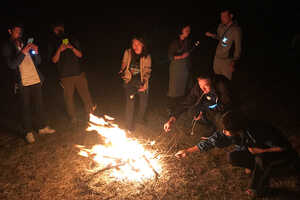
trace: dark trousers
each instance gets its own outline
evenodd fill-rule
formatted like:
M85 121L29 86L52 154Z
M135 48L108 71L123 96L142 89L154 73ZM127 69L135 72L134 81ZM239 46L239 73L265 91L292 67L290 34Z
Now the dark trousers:
M134 122L136 119L140 120L144 120L145 115L148 104L148 91L144 92L142 92L132 93L132 90L130 88L126 87L125 87L126 107L125 112L126 128L129 130L133 131L134 129ZM137 100L139 102L138 107L138 111L136 117L134 117L135 115L135 110Z
M237 150L229 153L228 158L230 163L234 166L236 166L250 169L253 170L251 180L249 184L249 188L254 189L260 193L268 183L272 169L282 166L286 165L295 159L297 159L297 153L291 150L287 151L279 152L269 152L253 155L247 150Z
M76 117L76 113L74 99L74 95L76 89L83 102L85 109L87 117L88 117L88 115L92 110L93 104L91 96L89 91L88 84L85 74L86 73L81 73L81 75L62 78L61 79L61 83L64 90L64 98L67 110L68 115L71 119L75 119Z
M45 125L43 107L43 101L41 83L29 86L24 86L20 87L20 102L22 113L21 112L22 120L22 124L24 132L25 133L31 132L35 129L39 129L44 127Z

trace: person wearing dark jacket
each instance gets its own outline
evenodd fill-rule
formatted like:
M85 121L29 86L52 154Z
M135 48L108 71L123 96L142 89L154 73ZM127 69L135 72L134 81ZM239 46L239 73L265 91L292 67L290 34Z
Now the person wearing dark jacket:
M183 101L179 103L171 110L170 114L169 119L164 125L164 129L167 133L171 130L171 127L180 116L183 113L191 109L194 110L195 115L194 117L194 121L202 120L207 121L207 117L209 114L210 118L214 118L210 121L213 121L215 128L219 128L218 122L218 118L227 111L231 109L232 105L232 98L229 81L225 76L221 75L216 75L202 74L197 77L197 82Z
M167 95L167 101L168 111L172 110L174 105L179 101L186 96L188 90L188 86L190 74L191 63L190 52L192 48L192 43L189 37L191 32L191 26L187 24L183 24L180 28L178 36L170 44L168 50L168 57L170 61L169 70L169 83Z
M241 113L229 111L222 117L223 130L214 132L211 136L201 141L193 147L178 151L175 155L176 157L180 158L184 157L193 152L206 152L216 147L219 148L224 148L235 144L235 149L228 154L228 162L234 166L245 168L246 174L253 173L249 185L249 187L246 192L251 196L262 195L269 179L271 170L285 166L291 163L291 167L298 168L300 159L298 154L280 130L270 124L263 121L255 120L246 120Z
M64 97L67 113L73 128L77 126L79 121L77 117L76 112L74 100L74 96L76 89L83 102L86 116L84 120L88 120L89 114L95 112L96 106L93 102L92 97L89 90L87 78L85 73L81 65L81 60L83 57L83 53L80 47L79 41L73 36L69 34L65 33L64 23L59 22L52 25L52 29L54 36L53 41L50 42L48 52L52 62L56 64L58 71L60 83L64 91Z
M56 131L45 125L45 122L43 110L42 89L42 85L43 79L42 75L37 67L41 62L41 58L39 54L38 46L33 43L34 42L29 40L26 45L22 39L22 32L23 30L22 25L12 25L8 30L10 37L8 41L3 44L2 49L2 54L7 65L11 70L14 70L15 77L14 86L15 92L18 92L20 95L22 111L22 121L24 133L26 134L26 140L30 143L36 142L33 133L34 128L31 113L31 104L33 104L36 116L38 127L38 132L41 134L50 134Z

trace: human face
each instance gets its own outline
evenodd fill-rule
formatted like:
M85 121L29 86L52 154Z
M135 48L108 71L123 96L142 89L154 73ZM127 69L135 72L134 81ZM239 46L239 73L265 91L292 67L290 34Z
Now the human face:
M206 94L210 92L211 90L211 84L209 79L204 79L198 78L198 82L199 86L204 93Z
M182 30L181 38L184 39L188 37L190 35L191 31L191 27L189 26L185 26Z
M223 11L225 12L221 12L221 22L222 24L227 25L231 23L232 21L232 16L233 18L232 14L229 13L229 11Z
M144 45L143 43L136 39L133 39L132 42L132 49L134 50L135 54L140 55L142 53Z
M15 40L16 39L18 39L22 37L22 32L23 32L21 27L14 27L13 29L9 29L8 31L11 36L11 38Z
M53 32L56 34L54 35L61 36L64 32L64 27L62 26L57 26L55 28L54 26Z

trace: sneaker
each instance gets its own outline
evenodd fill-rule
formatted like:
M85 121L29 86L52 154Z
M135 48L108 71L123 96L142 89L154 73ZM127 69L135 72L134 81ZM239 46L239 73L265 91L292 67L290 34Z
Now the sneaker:
M28 143L34 143L35 141L35 140L34 136L32 132L28 132L26 135L26 139Z
M48 126L45 127L41 129L40 128L38 132L40 133L38 134L51 134L55 132L56 132L56 130L51 128Z

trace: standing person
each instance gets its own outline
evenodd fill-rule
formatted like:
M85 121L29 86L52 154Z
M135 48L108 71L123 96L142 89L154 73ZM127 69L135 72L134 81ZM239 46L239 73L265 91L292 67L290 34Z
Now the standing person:
M299 162L300 158L298 154L287 139L281 132L281 131L269 124L262 121L254 120L244 120L241 113L235 112L229 112L222 118L223 130L215 132L209 137L200 141L197 145L177 152L175 156L179 158L184 157L191 153L198 152L206 152L216 147L220 148L224 148L235 144L235 149L228 153L228 162L234 166L245 168L246 174L253 173L247 190L246 191L250 196L263 195L273 168L283 167L291 163L296 170L299 166Z
M88 84L85 73L82 68L80 61L83 56L80 46L79 41L74 37L65 33L65 28L63 23L58 23L53 25L52 30L55 36L54 42L49 45L49 51L51 59L53 63L57 64L57 67L59 75L60 83L64 91L64 98L67 110L68 115L70 119L72 127L78 126L78 119L76 113L74 102L74 95L76 89L79 94L83 102L86 114L85 120L89 120L88 119L89 114L94 112L96 108L93 102L89 91Z
M190 64L191 66L190 54L189 52L192 47L191 42L189 36L191 32L191 25L184 25L180 28L180 32L177 38L170 43L168 51L168 56L170 61L169 72L169 86L167 95L168 99L168 111L172 110L175 105L180 99L186 95L189 76L190 76Z
M214 59L213 68L215 74L221 74L225 76L230 80L232 80L232 74L240 59L242 48L242 33L241 29L238 25L233 19L235 14L227 9L222 11L220 16L221 18L221 22L217 29L217 34L209 33L211 32L206 32L205 35L219 41L217 46L215 55Z
M21 111L22 119L23 133L25 133L25 137L27 142L31 143L35 142L35 138L33 133L34 129L38 127L38 134L51 134L55 132L55 130L46 125L45 122L43 107L42 86L43 78L37 66L41 63L41 58L39 54L39 50L37 45L33 43L33 40L31 39L26 43L22 40L23 26L18 24L16 24L11 26L8 30L10 36L8 41L3 44L2 53L7 65L11 69L15 71L14 85L15 93L18 93L20 97ZM34 109L34 116L36 120L33 120L33 117L31 113L31 105ZM35 127L34 123L38 126Z
M119 73L122 74L122 79L124 80L124 84L126 100L126 111L125 109L126 128L129 134L134 130L134 116L136 97L140 98L139 99L139 108L137 116L137 120L144 122L145 120L145 113L148 105L149 87L149 80L151 76L151 56L148 50L145 42L142 37L134 37L131 41L131 47L125 50L122 60L121 69Z

